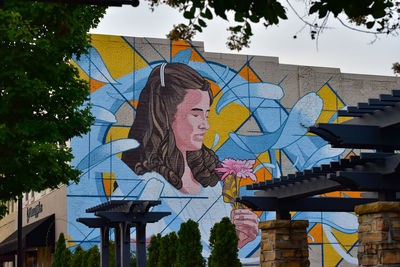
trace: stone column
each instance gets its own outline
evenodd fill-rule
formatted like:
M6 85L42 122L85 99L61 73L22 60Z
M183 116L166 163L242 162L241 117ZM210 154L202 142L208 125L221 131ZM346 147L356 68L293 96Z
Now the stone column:
M260 222L259 227L262 231L261 241L260 264L261 267L308 267L310 264L308 258L307 228L308 224L308 220L276 220L272 221L268 221Z
M358 221L359 222L358 235L359 242L358 249L358 254L359 266L393 266L400 266L400 202L375 202L370 204L360 205L355 207L355 213L359 216Z

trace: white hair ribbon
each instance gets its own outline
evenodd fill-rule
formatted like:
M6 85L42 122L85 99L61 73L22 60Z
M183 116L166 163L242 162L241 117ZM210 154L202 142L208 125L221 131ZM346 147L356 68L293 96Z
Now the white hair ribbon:
M160 69L160 73L161 87L165 87L165 84L164 71L167 64L168 63L162 63Z

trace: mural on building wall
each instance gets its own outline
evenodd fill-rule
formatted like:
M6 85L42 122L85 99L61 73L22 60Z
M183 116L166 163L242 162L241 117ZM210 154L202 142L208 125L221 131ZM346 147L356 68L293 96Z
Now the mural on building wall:
M150 199L163 201L154 210L169 211L173 214L156 223L147 225L147 239L157 233L167 234L172 231L178 231L181 223L191 218L199 223L205 258L209 255L208 243L211 227L227 215L235 223L239 239L239 255L243 264L250 266L259 262L260 235L257 222L274 219L275 213L251 211L234 200L237 196L252 195L253 191L246 191L246 185L276 178L289 171L307 169L346 156L344 149L334 149L319 137L307 133L307 128L318 122L338 122L337 111L346 105L327 82L320 88L303 96L291 107L285 108L279 101L285 97L285 88L281 86L285 76L279 84L261 80L249 57L240 68L235 70L219 62L207 61L195 47L185 42L172 42L168 47L170 56L167 58L148 40L146 53L136 47L134 42L118 36L94 35L89 55L84 55L73 62L79 69L81 76L89 81L91 90L90 99L93 114L96 118L89 134L70 140L75 158L71 164L82 172L80 184L70 184L67 189L68 217L68 241L72 249L77 245L90 246L99 242L99 232L76 222L76 218L86 216L85 209L111 199ZM306 219L311 222L308 230L312 261L322 262L323 266L335 266L343 264L356 264L357 217L351 213L296 212L292 219ZM336 192L330 196L361 197L357 194ZM135 232L133 228L131 237L135 239Z

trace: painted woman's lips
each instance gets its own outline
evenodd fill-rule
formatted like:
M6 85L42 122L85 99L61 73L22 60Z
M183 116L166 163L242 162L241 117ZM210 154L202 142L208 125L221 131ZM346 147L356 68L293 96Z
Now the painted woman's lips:
M204 139L204 135L206 134L197 134L193 135L194 138L193 139L197 141L203 141Z

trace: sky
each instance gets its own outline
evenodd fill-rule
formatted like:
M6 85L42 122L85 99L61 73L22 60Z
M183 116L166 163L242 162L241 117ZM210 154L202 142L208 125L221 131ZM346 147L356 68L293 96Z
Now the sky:
M379 36L359 32L345 28L333 17L329 18L327 26L319 36L318 41L310 39L309 29L293 11L290 7L286 5L288 20L280 22L278 26L273 26L267 29L260 23L252 26L254 35L251 39L250 47L238 52L241 54L279 57L279 62L283 64L290 64L340 68L342 73L353 73L379 75L394 76L391 66L394 62L400 62L400 36L383 35ZM107 13L96 29L92 29L91 33L118 35L138 37L159 38L166 38L166 34L171 30L173 25L186 22L182 14L175 9L165 6L158 6L153 13L149 8L148 2L141 0L138 8L126 5L119 7L111 7L107 9ZM227 48L226 43L229 32L225 29L235 24L233 20L229 22L214 16L213 21L206 21L209 26L200 33L196 34L194 41L202 41L206 52L238 53ZM299 0L291 2L294 8L299 15L305 14L305 10ZM309 22L313 22L312 18L306 18ZM293 38L295 34L297 38Z

